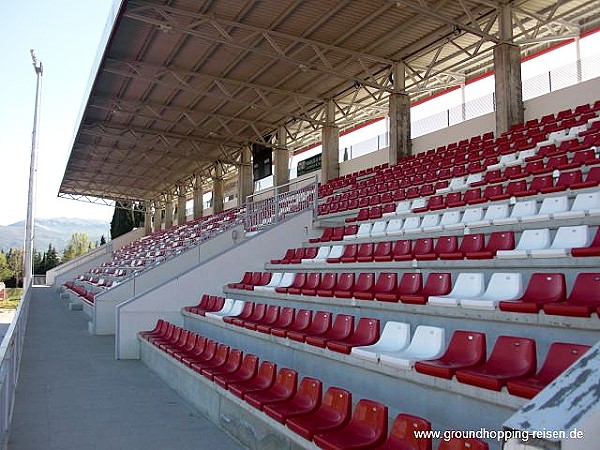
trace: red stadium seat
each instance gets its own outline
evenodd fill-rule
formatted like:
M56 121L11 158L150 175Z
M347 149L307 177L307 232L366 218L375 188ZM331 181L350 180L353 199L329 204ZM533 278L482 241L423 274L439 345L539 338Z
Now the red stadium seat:
M324 334L331 329L332 321L332 313L324 311L317 311L314 315L310 325L304 329L299 331L292 330L288 330L286 334L287 338L300 342L304 342L307 336L318 335Z
M288 293L297 295L301 293L301 290L305 283L307 274L302 272L296 272L293 283L288 287L276 287L274 292L284 294Z
M269 389L251 392L244 396L245 401L256 408L261 410L268 404L287 400L291 398L295 395L297 387L297 372L288 368L281 368L278 373L274 383Z
M405 272L402 276L399 282L393 291L385 292L384 291L376 292L375 299L381 301L395 302L399 301L402 295L413 295L419 293L422 289L422 273L417 273ZM396 275L394 272L392 275Z
M423 418L407 414L398 414L395 419L388 437L386 441L381 446L375 447L378 450L432 450L432 444L431 438L424 438L426 437L417 438L416 435L421 432L425 432L431 430L431 423Z
M490 259L495 257L498 250L513 250L515 247L515 239L513 231L501 231L497 232L492 232L485 247L480 251L467 252L465 256L468 259Z
M275 403L266 404L263 409L266 414L281 423L285 423L287 419L297 416L307 415L315 411L321 405L322 395L322 382L316 378L304 377L300 382L296 394L287 400Z
M184 356L180 361L190 368L194 364L212 359L215 355L217 350L218 343L214 340L206 339L204 344L202 348L197 350L192 354L188 356Z
M566 293L566 284L564 274L560 273L533 273L523 295L518 299L514 301L499 301L499 309L503 311L537 314L542 308L545 303L552 303L565 301Z
M594 187L600 184L600 167L592 167L588 173L584 182L574 184L570 186L571 190L575 189L579 189L591 187Z
M321 282L321 273L317 272L307 274L305 282L302 287L300 291L301 295L315 296L317 289Z
M288 331L299 332L303 331L309 327L312 321L312 311L304 309L299 309L296 314L294 320L289 326L285 327L275 327L271 328L270 333L276 336L284 338L287 337Z
M327 292L319 291L319 296L331 297L344 298L351 298L354 287L355 281L355 273L341 273L338 277L337 282L333 290Z
M205 348L207 341L208 340L204 337L196 334L196 338L193 344L186 347L174 353L173 357L182 363L185 358L192 358L201 354L202 354Z
M190 365L193 370L201 374L202 368L217 368L223 366L227 360L230 349L229 345L222 344L218 344L215 352L212 358L205 360L198 360Z
M415 241L414 246L409 254L394 255L394 261L409 261L413 259L418 255L427 254L431 253L433 250L433 238L420 238Z
M417 254L415 255L415 259L420 260L433 260L438 259L439 255L445 253L445 254L456 252L458 245L458 240L457 236L442 236L437 238L436 243L429 253Z
M600 227L598 227L595 235L592 241L589 246L585 247L571 248L571 255L575 257L581 257L600 256Z
M279 316L280 307L276 305L267 305L266 308L265 313L262 317L255 320L249 319L244 322L243 326L248 329L252 330L256 330L258 325L264 324L264 325L268 326L276 322Z
M274 384L277 368L275 363L268 361L262 361L257 371L254 376L248 379L232 382L227 385L227 388L230 392L238 397L243 398L249 393L268 389Z
M261 333L269 334L273 328L285 328L289 326L293 323L295 316L295 309L291 307L280 307L279 314L275 322L269 323L263 322L256 324L256 331L263 332Z
M428 300L429 296L447 295L451 290L451 273L430 273L424 286L422 291L411 294L404 294L400 295L400 300L402 303L413 304L426 304Z
M373 252L373 260L378 262L387 261L392 261L392 241L384 241L376 244L375 248Z
M481 364L485 361L486 353L486 337L484 333L456 330L453 333L445 353L438 359L426 361L419 361L415 363L415 370L419 372L438 377L449 379L453 377L456 370L471 367Z
M387 406L377 402L365 399L360 399L355 409L351 419L347 424L340 428L315 435L314 440L315 444L321 448L328 450L339 450L351 448L371 448L383 443L387 436L387 432L388 410Z
M313 412L295 417L291 417L286 421L286 425L293 431L308 440L311 440L315 434L333 430L343 427L350 419L351 414L352 398L351 393L343 389L335 387L330 387L327 391L319 408Z
M343 314L338 314L335 319L331 328L322 333L317 334L305 335L305 342L308 344L324 348L327 346L327 342L330 340L338 341L343 340L351 336L354 330L354 316Z
M226 316L222 318L224 322L233 324L234 320L242 320L242 321L246 319L252 314L254 307L254 303L250 302L246 302L244 305L242 310L239 315L235 316Z
M571 291L569 295L564 302L544 304L543 309L545 314L578 317L590 317L593 312L600 306L600 273L597 272L593 273L579 273L576 278Z
M526 377L534 374L536 369L536 347L534 339L510 336L499 336L492 350L490 357L484 364L466 369L460 369L456 371L456 376L458 381L488 389L498 391L510 380L522 377Z
M372 300L377 297L377 295L389 294L395 291L397 286L397 273L381 272L379 275L375 284L371 290L366 292L355 292L354 297L358 299L368 300Z
M458 250L454 251L444 252L438 253L438 258L445 260L457 260L465 258L467 254L482 251L485 243L484 236L481 232L477 234L472 234L464 235Z
M222 365L218 367L206 367L201 370L201 374L210 380L213 380L215 376L224 375L233 373L239 369L242 363L243 352L238 349L230 349L226 362Z
M563 343L552 343L549 349L544 362L538 373L530 377L513 380L507 383L507 388L509 393L530 399L535 396L584 354L591 347L586 345Z
M355 330L351 335L344 339L338 340L329 340L326 345L331 350L342 353L349 354L352 348L358 346L364 346L374 344L379 339L380 333L380 321L372 318L360 318Z
M251 315L245 319L235 318L232 323L237 326L244 327L246 323L250 323L255 322L261 320L264 316L266 312L267 306L266 304L259 303L255 303L253 310Z

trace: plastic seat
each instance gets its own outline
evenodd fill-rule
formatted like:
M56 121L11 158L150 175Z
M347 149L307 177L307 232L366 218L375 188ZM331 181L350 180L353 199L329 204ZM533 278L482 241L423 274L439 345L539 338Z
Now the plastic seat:
M313 316L310 325L302 330L287 330L286 337L299 342L304 342L307 336L318 335L324 334L331 328L332 322L332 313L324 311L317 311Z
M279 274L275 273L274 272L270 282L266 285L262 286L255 286L254 289L256 291L275 291L276 288L280 287L284 288L288 287L292 285L294 280L295 274L291 272L286 272Z
M380 446L375 448L378 450L431 450L432 446L431 438L416 438L417 434L431 430L431 423L423 418L407 414L398 414L395 419L388 437L386 441Z
M304 341L308 344L320 347L325 348L329 340L338 341L343 340L351 336L354 330L354 316L343 314L338 314L335 318L332 327L321 333L315 334L307 334Z
M561 196L559 197L550 197L544 199L537 214L532 216L528 216L521 218L521 222L525 223L529 223L539 221L545 221L549 220L554 217L554 214L565 212L569 210L568 196Z
M529 376L535 373L536 367L536 347L534 339L502 335L498 337L493 348L490 356L486 362L481 365L466 369L460 369L456 371L456 376L458 381L488 389L498 391L509 381L516 378Z
M356 253L355 262L372 262L374 257L373 255L374 251L374 244L370 242L368 243L363 243L359 245ZM343 260L342 260L342 262L348 262Z
M421 291L409 294L400 294L400 300L402 303L413 304L426 304L431 296L447 295L451 290L451 273L430 273Z
M300 289L300 293L303 295L312 296L316 296L317 289L321 282L321 272L315 272L313 273L309 273L307 274L305 282ZM292 293L289 291L288 289L288 293Z
M508 392L514 395L530 399L534 397L549 384L582 356L591 346L559 342L551 344L544 362L538 373L530 377L513 380L507 383Z
M438 327L419 325L416 329L413 337L408 347L402 350L392 352L388 351L380 353L379 362L386 365L407 369L411 368L416 361L426 359L433 359L438 357L445 350L445 329Z
M449 224L444 228L450 230L453 229L460 229L470 225L470 223L476 222L482 220L483 216L483 207L476 207L474 208L469 208L465 210L459 223L455 224Z
M248 324L259 321L265 316L267 309L268 305L260 303L255 303L253 310L251 315L244 319L235 318L232 323L237 326L244 327Z
M424 216L421 223L419 228L417 229L406 230L404 234L408 234L417 233L423 231L423 230L438 226L440 221L440 214L429 214Z
M302 416L314 412L320 406L322 398L322 382L316 378L308 377L304 377L300 382L297 391L292 397L282 401L274 403L264 404L263 411L269 416L281 423L285 423L289 419L296 416Z
M361 399L357 404L351 419L347 424L340 428L315 435L314 440L315 444L322 449L333 450L371 448L383 443L387 437L388 415L388 410L387 406L371 400Z
M386 228L386 236L394 236L401 235L402 233L402 229L404 221L405 220L400 218L396 218L394 219L390 219Z
M361 223L356 234L346 235L345 235L343 239L346 240L350 240L367 238L371 235L370 234L373 224L371 223Z
M410 342L410 324L406 323L391 321L387 321L377 342L370 345L360 346L354 347L350 350L350 354L355 357L368 360L375 362L379 361L379 355L383 352L395 352L406 348Z
M232 382L227 385L227 389L233 394L240 398L244 399L247 394L254 392L268 389L274 384L277 370L277 367L275 363L268 361L262 361L259 366L258 370L255 375L248 379Z
M190 366L191 369L201 374L202 369L205 368L212 367L217 368L223 366L227 360L230 348L228 345L222 344L217 344L216 350L214 354L211 358L207 359L200 359L192 363Z
M552 303L544 304L543 309L545 314L578 317L590 317L593 312L600 306L600 273L596 272L590 273L579 273L576 278L570 293L564 302Z
M489 450L489 445L485 442L477 439L467 438L451 438L448 440L441 440L439 445L438 450Z
M321 236L317 238L313 238L309 239L309 242L312 243L325 242L329 242L331 239L332 234L333 236L333 230L335 230L331 227L326 227L328 228L324 228L324 229Z
M490 234L488 241L484 248L480 251L470 251L465 254L466 259L490 259L496 256L497 250L510 250L514 249L515 245L514 232L510 231L505 231L503 232L494 232Z
M309 327L312 321L312 311L304 309L301 309L296 312L293 322L290 325L285 327L281 326L281 327L275 325L270 329L270 333L276 336L284 338L287 337L288 332L296 332L300 333Z
M370 235L371 238L385 237L386 235L386 230L388 223L387 221L378 221L373 224Z
M510 216L507 218L493 220L494 225L506 225L510 224L519 223L523 218L535 216L537 213L537 202L534 200L528 200L515 203L513 207Z
M439 296L433 295L429 297L429 304L440 306L444 306L455 307L460 305L462 300L476 298L482 296L485 290L484 275L483 273L459 273L452 289L447 295Z
M458 224L460 220L460 211L456 210L447 211L442 215L440 220L438 224L426 227L422 226L422 232L430 232L441 231L449 226Z
M379 339L380 335L380 322L378 319L368 318L360 318L356 327L356 328L351 335L344 339L338 340L328 340L326 346L331 350L342 353L349 354L353 347L371 345Z
M486 212L482 220L467 223L470 228L476 227L489 226L493 224L494 220L506 218L509 216L509 204L492 204L486 208Z
M579 225L581 226L563 227L558 228L557 232L549 248L547 249L531 250L529 255L533 258L548 258L565 257L570 255L571 248L584 247L588 245L590 241L589 233L589 229L587 225Z
M514 301L519 299L523 294L523 286L521 273L493 273L485 291L480 297L463 299L459 300L461 308L476 309L494 310L500 301Z
M453 331L453 333L447 348L443 355L436 359L419 361L415 363L415 371L442 378L451 379L457 370L474 366L481 364L485 362L486 354L486 335L482 333L460 330Z
M280 311L280 307L277 305L267 305L263 316L255 320L250 319L244 322L244 327L251 330L257 330L257 326L260 325L268 326L274 324L278 320Z
M377 243L373 251L373 261L391 261L392 257L391 258L392 252L392 241L383 241Z
M314 264L322 262L325 262L329 255L331 248L330 246L323 246L318 248L317 254L312 258L305 258L301 259L301 264Z
M337 282L335 286L332 290L328 291L322 290L318 290L318 295L325 297L351 298L355 283L355 273L342 273L338 275Z
M286 420L287 427L307 440L312 440L314 434L337 429L343 427L350 419L351 414L352 398L351 393L344 389L336 387L330 387L325 394L322 402L319 408L310 413L292 417Z
M392 292L396 289L397 281L397 273L381 272L378 277L374 285L372 285L370 289L363 291L355 290L354 294L354 298L365 300L371 300L375 299L377 295L386 294Z
M566 286L564 274L560 273L533 273L530 278L527 286L522 296L512 301L500 301L498 305L500 310L509 312L532 313L537 314L542 308L545 303L563 302L566 296Z
M208 361L212 359L216 355L218 344L215 340L206 339L203 341L197 340L197 346L191 353L181 357L180 361L187 366L190 367L194 364L197 364L204 361Z
M335 263L340 262L341 257L344 253L345 247L344 245L335 245L331 247L329 254L325 262L330 263Z
M229 298L224 299L222 307L216 311L208 311L204 313L205 317L219 318L220 320L224 316L230 313L235 304L235 300Z
M415 273L407 272L402 275L399 282L397 282L397 273L388 273L389 277L387 284L379 289L375 289L375 299L380 301L395 302L400 300L401 295L415 294L422 290L422 273ZM382 281L385 283L386 280ZM383 272L380 277L383 275Z
M458 240L457 236L442 236L436 239L436 243L429 253L414 254L415 259L420 260L434 260L438 258L440 254L444 253L448 253L455 252L458 246Z
M453 251L444 252L438 253L438 257L443 260L459 260L465 258L468 253L477 252L481 251L483 249L485 241L484 235L480 233L475 234L469 234L464 236L459 247Z
M213 380L215 376L224 375L233 373L239 369L242 363L243 352L241 350L231 348L228 353L227 360L221 365L217 367L206 367L201 369L201 374L210 380Z
M572 248L571 251L571 256L577 257L600 256L600 227L598 227L594 237L590 244L587 246Z
M411 216L406 219L405 219L402 230L403 234L418 233L420 232L420 229L421 217L417 216Z
M529 255L531 250L548 249L551 243L549 228L542 228L544 229L530 230L524 230L522 233L518 243L514 250L499 250L495 253L497 258L525 258Z
M409 261L413 259L418 255L428 254L432 252L433 248L433 238L420 238L415 241L412 250L407 254L402 254L400 255L394 254L394 261Z
M277 402L287 400L295 395L297 387L297 379L298 375L296 371L288 368L282 368L279 371L273 384L267 389L251 392L245 395L244 396L244 400L251 405L260 410L262 410L268 404Z
M583 218L586 216L595 216L600 215L600 191L595 192L588 192L577 194L571 207L568 211L553 214L553 219L576 219Z

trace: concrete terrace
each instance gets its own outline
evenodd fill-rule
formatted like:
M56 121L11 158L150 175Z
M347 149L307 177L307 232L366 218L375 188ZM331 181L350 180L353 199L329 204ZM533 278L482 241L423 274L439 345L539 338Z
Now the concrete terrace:
M24 345L8 448L14 450L58 449L62 450L171 449L234 449L243 447L203 416L197 412L139 361L115 361L114 356L114 336L93 336L88 333L86 317L82 311L69 311L67 305L51 287L35 287L31 301L26 337Z

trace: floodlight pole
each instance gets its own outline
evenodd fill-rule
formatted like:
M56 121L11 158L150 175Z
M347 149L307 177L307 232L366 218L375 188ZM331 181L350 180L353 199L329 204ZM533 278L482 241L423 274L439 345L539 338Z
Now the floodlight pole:
M30 168L27 215L25 235L23 266L23 288L27 290L32 282L33 274L33 258L34 236L34 211L35 189L35 182L37 167L36 155L37 145L37 132L39 117L41 97L42 80L43 68L42 63L37 61L33 48L30 52L36 76L36 92L32 138Z

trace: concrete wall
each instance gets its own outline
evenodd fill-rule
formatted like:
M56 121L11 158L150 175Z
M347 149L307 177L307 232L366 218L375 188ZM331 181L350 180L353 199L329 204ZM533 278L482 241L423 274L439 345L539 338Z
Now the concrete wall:
M187 272L181 272L176 276L151 290L137 295L131 299L117 306L116 339L116 355L118 359L139 359L139 346L135 334L141 330L152 329L156 321L161 318L181 323L180 309L184 306L197 304L203 293L220 293L224 284L237 281L242 277L244 270L263 270L265 260L281 256L287 248L298 245L307 238L309 231L312 227L312 210L307 210L292 217L269 230L228 249Z
M340 162L340 176L352 173L367 168L383 164L389 162L389 150L387 147L347 161Z

